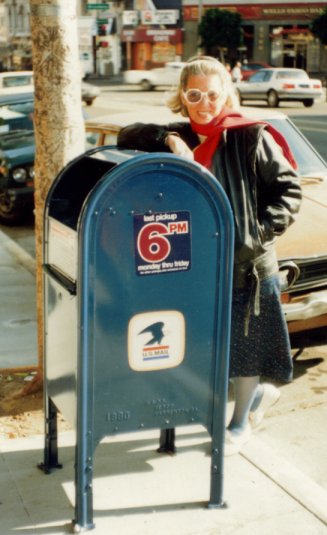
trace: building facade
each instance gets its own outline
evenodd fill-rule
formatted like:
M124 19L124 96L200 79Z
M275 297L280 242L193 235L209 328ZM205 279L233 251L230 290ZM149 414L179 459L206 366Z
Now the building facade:
M241 0L223 0L219 1L209 0L202 2L191 0L183 0L183 15L185 35L184 46L185 58L193 55L197 50L195 38L199 21L207 9L215 8L227 10L241 14L244 40L242 47L238 50L239 58L266 62L278 67L282 66L303 68L310 73L323 73L327 67L327 50L312 34L310 30L310 25L313 19L320 15L327 6L327 2L319 2L312 0L288 0L281 2L266 0L245 2Z
M182 0L135 0L130 2L126 1L122 19L122 29L121 36L122 46L123 68L146 69L162 65L168 61L181 60L183 52L183 41Z
M214 8L223 9L239 13L242 18L244 42L237 52L240 59L264 61L273 65L304 68L310 73L326 75L327 69L327 47L323 46L318 39L313 36L310 30L311 21L321 14L327 3L310 0L289 0L277 2L270 0L252 1L234 0L119 0L108 2L101 0L97 2L90 0L77 0L77 10L80 41L80 56L82 69L85 74L114 75L128 68L144 69L160 66L168 61L185 60L199 51L198 24L206 10ZM30 18L30 2L23 0L0 0L0 70L32 69Z

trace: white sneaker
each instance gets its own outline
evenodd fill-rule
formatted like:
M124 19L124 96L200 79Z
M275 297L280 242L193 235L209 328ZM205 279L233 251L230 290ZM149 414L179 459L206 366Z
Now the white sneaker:
M280 397L280 392L274 385L267 383L263 383L263 396L261 401L258 407L255 411L251 411L249 417L250 422L252 427L256 427L261 424L262 421L267 410L271 408L272 406L276 404Z
M243 446L247 443L251 436L251 428L248 424L243 432L239 434L236 434L227 429L225 433L225 437L224 456L230 456L239 453Z

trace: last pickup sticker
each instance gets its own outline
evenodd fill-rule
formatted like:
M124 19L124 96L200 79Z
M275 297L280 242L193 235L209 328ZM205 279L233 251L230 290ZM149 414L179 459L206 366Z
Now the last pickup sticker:
M134 230L136 271L139 276L189 270L191 267L191 242L190 213L186 211L180 211L176 212L164 212L148 214L134 215Z

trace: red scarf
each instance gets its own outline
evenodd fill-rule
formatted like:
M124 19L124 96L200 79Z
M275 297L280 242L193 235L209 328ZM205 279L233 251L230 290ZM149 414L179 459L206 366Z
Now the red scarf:
M290 148L284 136L271 125L262 121L258 121L247 118L236 112L232 111L228 108L224 107L220 114L207 124L201 125L190 120L192 129L195 133L206 136L206 140L194 149L194 159L209 169L212 163L213 156L220 142L223 131L227 129L233 129L256 124L263 124L278 144L282 149L284 155L294 168L297 169L297 164Z

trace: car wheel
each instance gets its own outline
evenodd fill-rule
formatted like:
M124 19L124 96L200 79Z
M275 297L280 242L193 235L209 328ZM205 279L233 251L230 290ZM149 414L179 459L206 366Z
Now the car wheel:
M314 99L305 99L304 101L303 99L303 103L305 107L312 107L314 103Z
M279 103L278 95L275 90L270 90L268 93L267 98L268 106L274 108L274 107L278 107Z
M93 99L85 99L85 102L87 106L91 106L93 102Z
M3 191L4 192L0 192L0 222L4 224L9 226L17 224L21 222L23 218L22 210L17 208L14 202L11 201L7 193Z
M146 79L143 79L140 84L143 91L149 91L153 89L153 87L150 81Z

